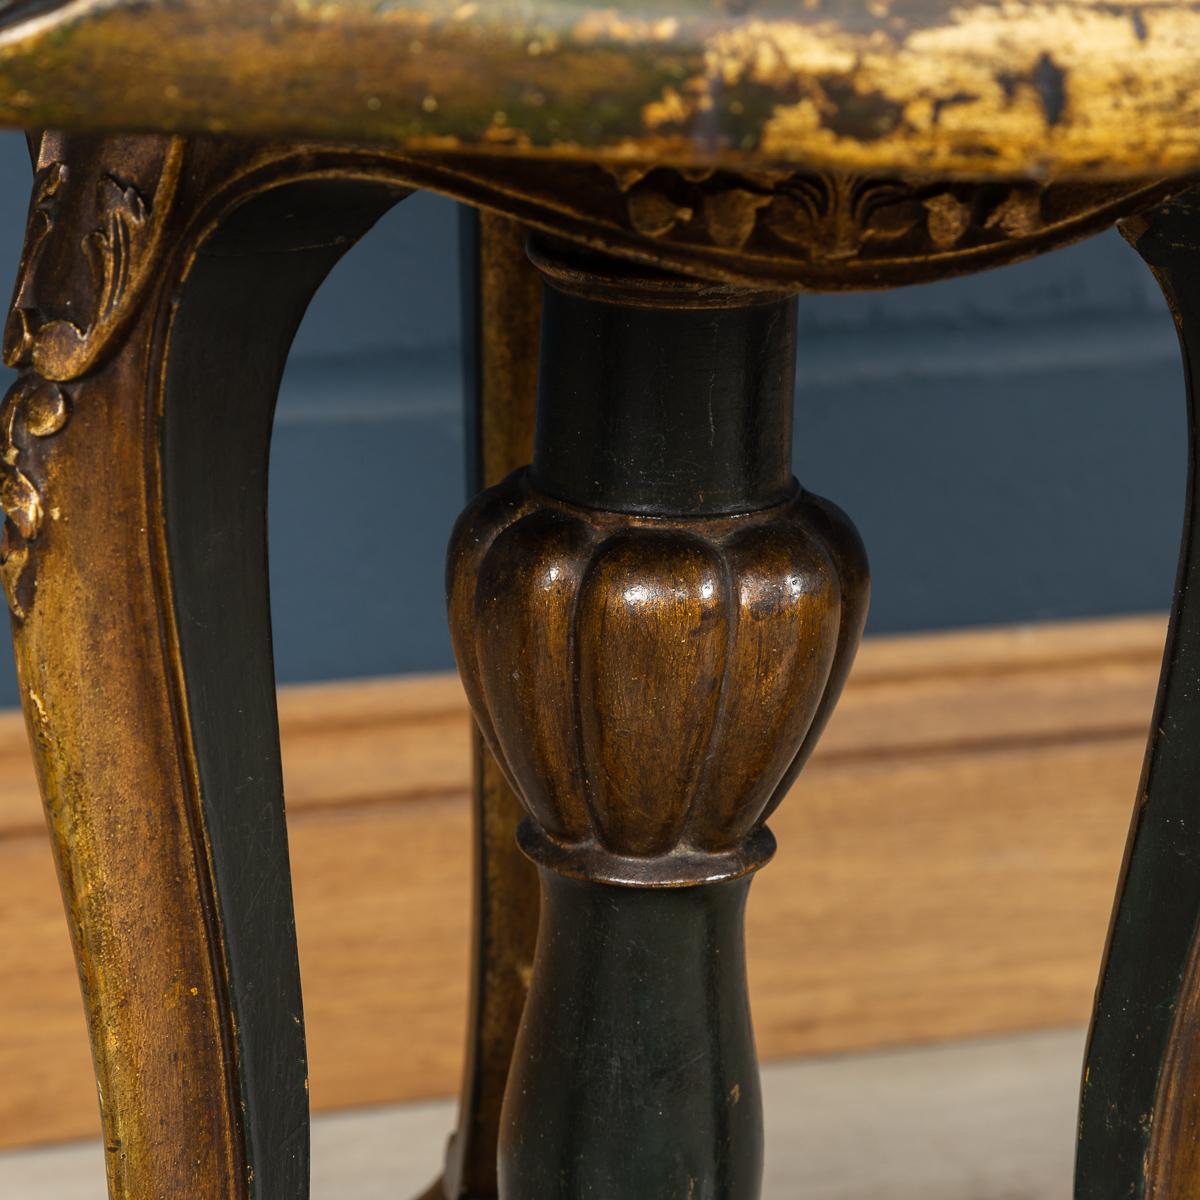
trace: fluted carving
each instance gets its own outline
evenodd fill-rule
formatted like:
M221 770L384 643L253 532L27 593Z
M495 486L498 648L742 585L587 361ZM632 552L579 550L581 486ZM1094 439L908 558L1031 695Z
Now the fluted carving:
M460 671L481 728L530 813L523 840L534 857L567 873L625 883L693 882L740 875L769 857L773 844L762 824L805 760L845 678L860 634L868 592L864 550L851 524L837 508L799 489L787 503L748 515L700 519L637 518L577 507L539 493L520 471L479 497L461 517L452 540L448 573L450 620Z

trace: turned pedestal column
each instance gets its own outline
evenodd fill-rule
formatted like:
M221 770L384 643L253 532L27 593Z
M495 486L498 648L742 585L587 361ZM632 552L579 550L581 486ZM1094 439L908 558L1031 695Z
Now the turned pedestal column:
M546 284L534 463L478 497L455 527L448 567L450 616L458 663L480 727L527 809L519 843L541 871L542 908L534 975L510 1074L502 1121L499 1189L504 1200L756 1198L761 1178L761 1105L745 979L742 919L749 879L775 849L765 822L810 752L846 676L864 621L869 583L862 545L843 513L799 487L790 470L796 314L791 298L689 281L535 247Z

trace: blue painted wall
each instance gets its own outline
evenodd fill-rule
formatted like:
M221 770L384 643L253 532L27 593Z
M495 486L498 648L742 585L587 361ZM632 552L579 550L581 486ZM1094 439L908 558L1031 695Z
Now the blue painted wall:
M1046 258L963 280L879 295L804 298L801 305L801 359L797 397L796 471L806 485L836 500L856 519L871 552L874 581L871 631L884 632L1162 610L1170 602L1184 483L1183 377L1167 310L1146 270L1118 237L1110 234ZM443 546L464 495L455 205L419 195L401 205L337 268L304 320L282 387L272 461L271 525L276 657L281 681L443 669L452 664L440 596ZM29 171L21 140L5 134L0 143L0 270L11 279L21 239ZM16 702L7 659L0 680L0 704Z

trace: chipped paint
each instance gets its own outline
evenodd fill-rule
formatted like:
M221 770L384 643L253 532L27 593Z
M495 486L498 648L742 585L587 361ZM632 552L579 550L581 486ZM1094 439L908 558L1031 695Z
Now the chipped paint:
M103 129L128 127L369 140L413 150L484 147L520 154L738 164L771 160L818 168L876 172L917 171L956 177L1133 177L1200 169L1200 97L1196 85L1200 7L1193 3L1091 0L871 0L749 1L733 13L691 0L625 0L596 6L576 0L467 0L242 0L235 23L219 0L149 0L136 6L111 0L74 0L29 16L0 18L0 122L10 125Z

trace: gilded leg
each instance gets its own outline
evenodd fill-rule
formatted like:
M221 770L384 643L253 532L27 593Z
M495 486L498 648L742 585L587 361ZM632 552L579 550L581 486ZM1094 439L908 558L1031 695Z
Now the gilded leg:
M4 403L0 495L5 517L0 567L12 617L21 689L78 962L97 1075L110 1193L114 1200L297 1200L308 1192L308 1110L305 1047L277 738L266 572L266 461L275 392L291 338L312 292L339 256L402 192L327 179L290 183L270 166L281 154L223 141L152 137L72 138L45 135L40 142L25 259L5 337L5 360L22 373Z

